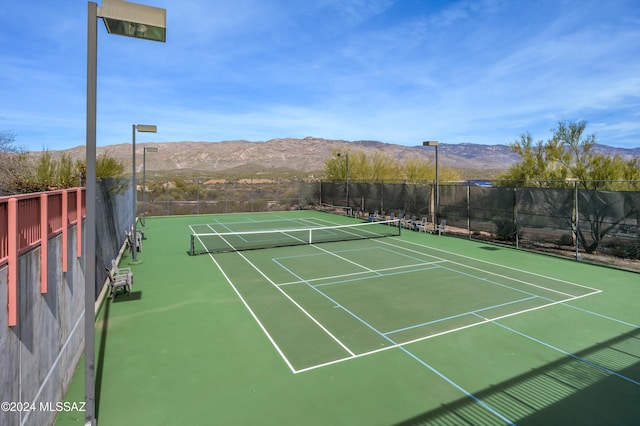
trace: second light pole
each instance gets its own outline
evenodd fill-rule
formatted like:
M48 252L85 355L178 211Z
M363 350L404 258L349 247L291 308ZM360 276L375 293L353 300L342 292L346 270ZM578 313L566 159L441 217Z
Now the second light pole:
M437 229L439 209L439 186L438 163L438 149L439 141L424 141L422 146L431 146L435 147L435 183L436 189L435 193L434 222L434 231Z
M144 147L143 152L143 172L142 195L143 200L142 205L142 216L143 220L146 219L146 190L147 192L146 185L146 152L158 152L158 147ZM145 225L144 221L142 221L143 228Z
M344 156L346 160L345 174L346 192L346 207L348 208L350 207L349 198L349 156L348 152L344 153L337 153L337 157Z
M137 235L137 194L136 171L136 131L148 133L157 133L157 125L133 124L132 127L132 165L133 163L132 172L132 211L133 215L132 220L132 245L133 243L132 252L132 262L137 262L137 252L138 248Z

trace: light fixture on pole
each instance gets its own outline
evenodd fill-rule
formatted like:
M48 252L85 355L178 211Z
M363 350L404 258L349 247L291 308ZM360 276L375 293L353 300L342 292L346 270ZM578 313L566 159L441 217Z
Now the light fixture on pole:
M348 208L350 207L349 192L349 153L347 152L345 153L337 153L337 157L344 156L346 160L345 163L345 180L346 186L345 184L346 196L346 207Z
M132 210L133 214L132 219L132 228L131 226L133 248L132 251L132 262L137 263L137 253L138 247L136 231L137 233L137 192L136 169L136 132L153 133L157 133L157 126L153 125L135 124L132 127L132 182Z
M143 152L143 173L142 196L143 200L142 213L142 218L146 218L146 152L158 152L158 147L144 147ZM142 222L143 227L144 226L144 222Z
M434 222L434 231L436 230L438 225L439 211L439 190L438 159L438 149L439 141L424 141L422 146L431 146L435 147L435 183L436 189L435 193Z
M97 94L97 18L102 18L109 33L163 42L166 41L166 10L119 0L103 0L103 5L100 9L95 2L88 1L87 51L87 85L86 148L86 195L85 268L84 272L85 284L85 425L96 425L95 410L95 335L94 330L95 320L96 262L96 114Z

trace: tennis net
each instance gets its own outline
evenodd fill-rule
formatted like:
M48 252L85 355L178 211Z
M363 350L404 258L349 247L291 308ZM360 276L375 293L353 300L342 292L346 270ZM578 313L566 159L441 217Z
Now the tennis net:
M401 232L398 219L375 222L369 222L345 225L340 225L306 228L234 232L191 234L189 254L194 255L248 250L300 245L376 238L394 236L399 236Z

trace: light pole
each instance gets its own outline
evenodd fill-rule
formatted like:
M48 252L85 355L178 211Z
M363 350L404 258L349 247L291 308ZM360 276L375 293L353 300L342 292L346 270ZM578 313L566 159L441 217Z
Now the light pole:
M344 156L346 160L345 163L345 180L346 186L345 184L346 190L346 207L350 208L349 197L349 156L348 152L344 153L337 153L337 157Z
M132 127L132 162L133 166L132 171L132 212L133 212L131 233L132 231L132 241L133 245L132 250L132 262L137 263L137 239L136 232L137 202L137 193L136 170L136 151L135 147L136 141L136 131L147 133L157 133L157 126L153 125L135 124Z
M85 384L85 425L96 425L95 410L95 320L96 248L96 128L97 80L97 18L101 17L109 33L163 42L166 41L166 10L119 0L103 0L103 7L99 9L96 2L88 2L87 51L87 92L86 143L86 217L84 272L85 282Z
M143 152L143 173L142 196L143 200L142 217L146 217L146 152L158 152L158 147L144 147ZM142 222L143 227L144 226L144 222Z
M438 160L438 149L439 141L424 141L422 146L431 146L435 147L435 182L436 190L435 194L434 223L434 232L437 228L438 219L439 211L439 182L438 165L439 167Z

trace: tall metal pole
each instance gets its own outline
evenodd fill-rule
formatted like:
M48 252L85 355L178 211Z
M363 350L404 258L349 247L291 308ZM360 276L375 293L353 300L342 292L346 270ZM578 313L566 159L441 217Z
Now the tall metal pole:
M95 425L95 334L94 326L95 322L95 313L94 306L95 302L96 240L96 110L97 88L97 3L88 1L87 74L87 106L86 129L86 202L84 277L85 281L85 306L84 310L85 320L85 375L84 379L85 387L85 425Z
M137 244L136 227L137 205L137 196L136 173L136 126L134 123L132 126L132 165L133 163L132 172L132 223L132 241L133 245L132 250L132 261L135 262L137 261Z
M438 230L439 207L439 168L438 153L438 149L439 141L423 141L423 146L435 146L435 184L436 188L435 192L434 209L434 213L433 217L434 221L434 232Z
M147 150L146 146L143 150L143 172L142 193L142 217L146 217L146 154ZM144 227L144 222L142 224Z
M349 154L347 151L346 156L346 197L347 207L350 207L349 192Z
M101 18L109 17L121 22L125 19L130 19L137 24L144 24L146 29L149 24L153 30L147 38L151 40L165 42L166 38L166 13L164 9L150 7L122 1L114 2L103 0L103 7L99 9L96 2L88 2L87 44L86 147L86 205L84 267L85 289L84 319L85 325L85 425L95 426L97 422L95 415L95 328L96 258L96 142L97 90L97 21L99 12ZM115 34L139 37L138 33L131 34L115 31ZM117 9L116 15L105 13L107 9L112 13ZM107 31L112 34L109 26ZM116 30L122 28L116 25Z
M435 149L435 170L436 188L435 211L435 222L439 224L439 201L440 199L439 194L440 190L439 185L439 172L438 149L438 145L436 142Z
M344 156L345 156L345 181L346 201L346 207L350 207L349 198L349 153L347 152L345 153L337 153L337 157Z
M579 228L579 208L578 185L578 179L574 180L574 184L575 214L575 238L576 242L575 251L576 260L579 260L579 240L578 236Z
M145 148L147 147L143 148L143 172L142 193L142 216L144 217L146 210L145 211L146 197L146 155L147 149ZM144 227L144 222L143 225Z

